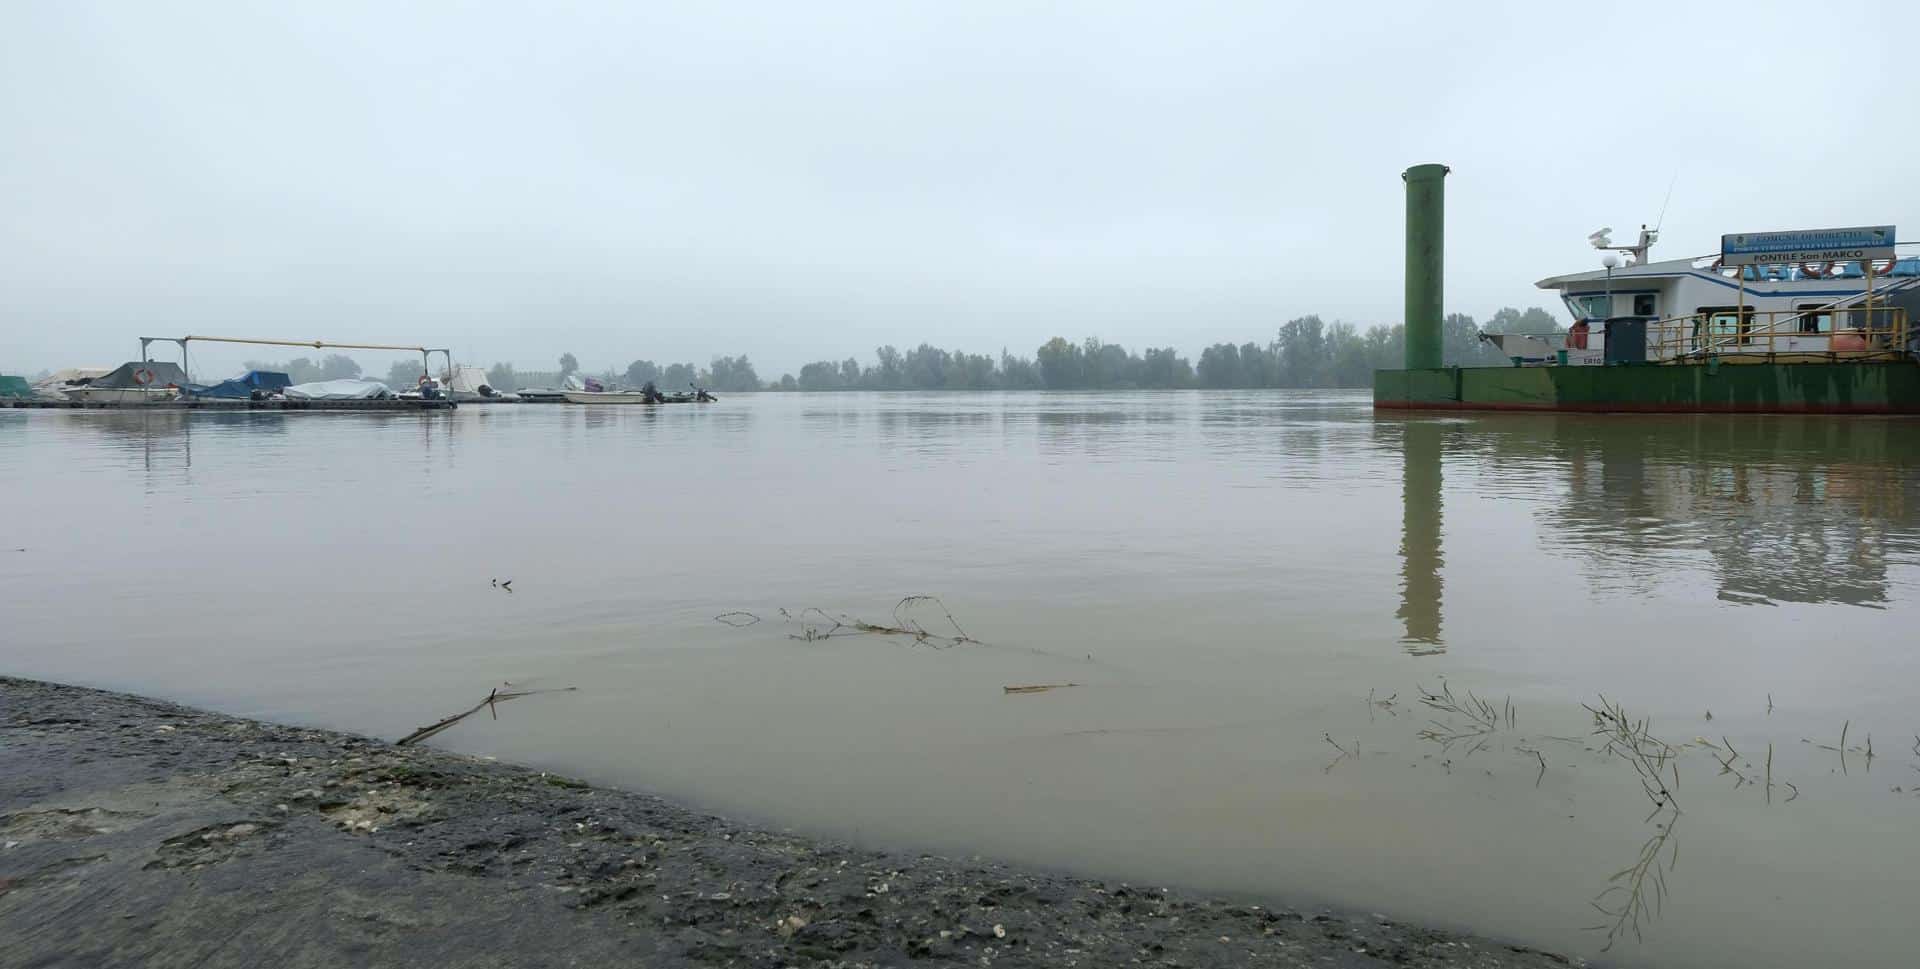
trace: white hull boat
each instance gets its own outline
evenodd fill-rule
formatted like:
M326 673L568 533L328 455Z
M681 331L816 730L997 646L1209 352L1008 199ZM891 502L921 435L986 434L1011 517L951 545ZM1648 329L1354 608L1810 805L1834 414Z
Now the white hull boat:
M108 388L80 387L66 390L66 399L86 403L123 403L134 404L170 402L178 396L174 388Z
M644 404L649 402L647 394L637 391L576 391L568 390L563 393L568 402L578 404Z

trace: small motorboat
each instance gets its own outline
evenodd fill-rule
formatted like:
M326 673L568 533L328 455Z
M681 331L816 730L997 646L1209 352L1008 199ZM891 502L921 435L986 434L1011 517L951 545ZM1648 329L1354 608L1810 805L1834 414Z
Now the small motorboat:
M578 404L666 404L715 402L717 398L704 389L695 387L689 392L662 394L650 381L639 390L565 390L564 395L568 402Z

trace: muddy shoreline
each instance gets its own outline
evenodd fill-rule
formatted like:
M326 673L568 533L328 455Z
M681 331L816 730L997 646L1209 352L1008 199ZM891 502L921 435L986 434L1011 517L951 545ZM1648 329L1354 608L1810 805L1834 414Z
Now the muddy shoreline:
M1304 913L1183 892L934 856L879 852L743 825L661 800L510 765L333 732L267 724L115 693L0 676L0 963L22 967L115 966L727 966L1272 966L1562 967L1570 960L1526 948L1369 917Z

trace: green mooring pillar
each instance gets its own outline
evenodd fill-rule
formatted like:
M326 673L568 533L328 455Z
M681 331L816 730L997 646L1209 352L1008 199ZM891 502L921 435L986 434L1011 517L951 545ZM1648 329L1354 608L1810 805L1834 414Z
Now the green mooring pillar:
M1444 250L1444 179L1451 169L1442 164L1425 164L1412 167L1402 174L1406 185L1405 334L1405 367L1410 370L1442 367L1442 341Z

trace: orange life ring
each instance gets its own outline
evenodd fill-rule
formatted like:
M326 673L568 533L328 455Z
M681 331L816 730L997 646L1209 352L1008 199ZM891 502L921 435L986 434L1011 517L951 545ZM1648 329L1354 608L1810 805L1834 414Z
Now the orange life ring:
M1832 263L1823 261L1815 262L1802 262L1799 267L1802 274L1808 278L1818 279L1825 277L1832 268Z
M1877 277L1882 277L1891 273L1897 266L1900 260L1898 256L1885 260L1863 260L1863 271L1870 270ZM1885 268L1879 268L1878 264L1885 262Z
M135 382L143 386L151 384L155 378L154 372L149 369L143 368L135 370L132 376Z

